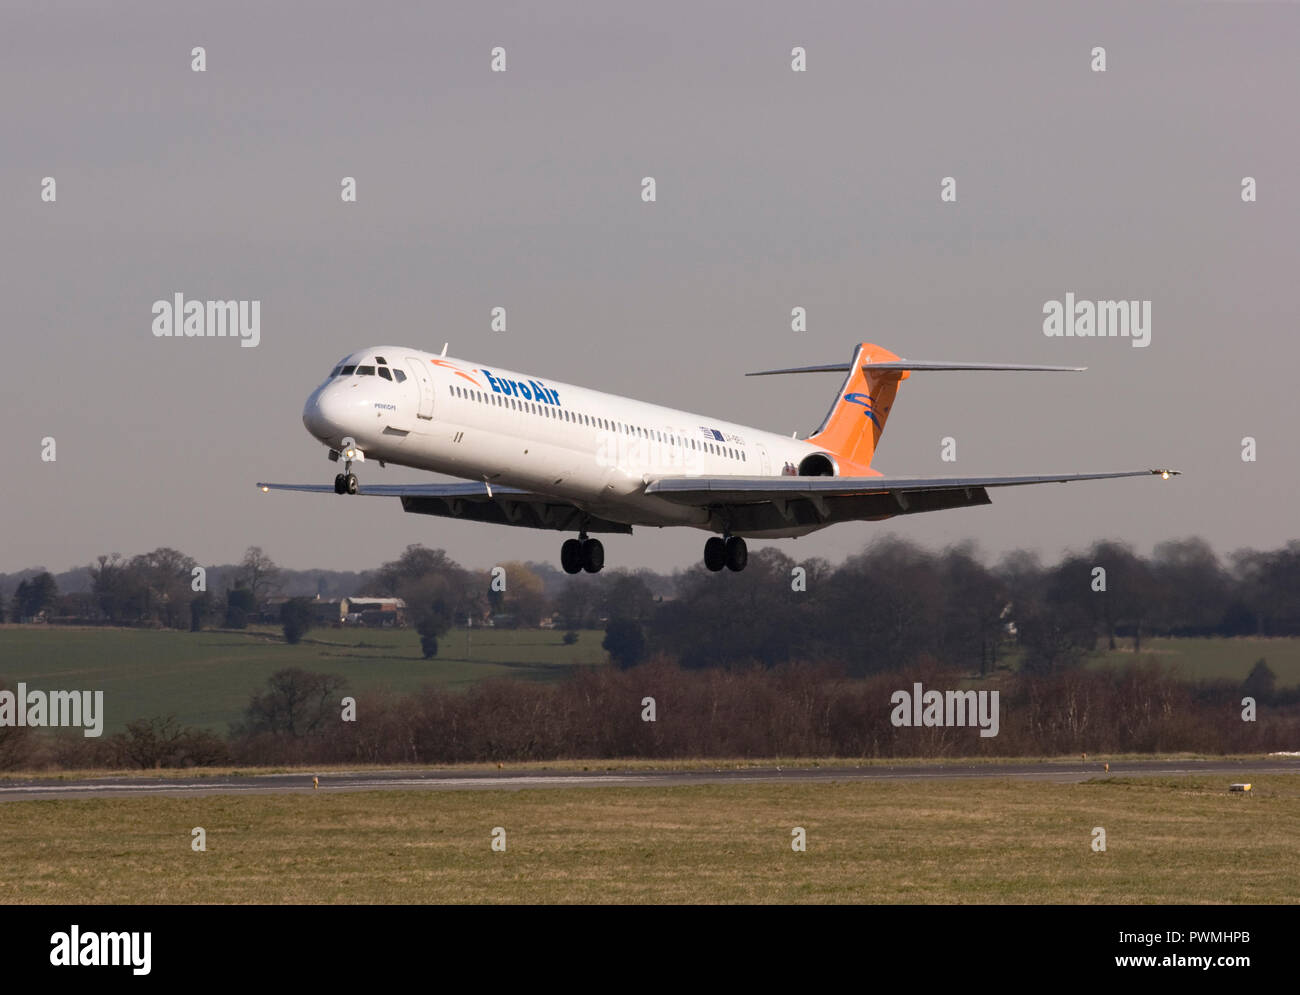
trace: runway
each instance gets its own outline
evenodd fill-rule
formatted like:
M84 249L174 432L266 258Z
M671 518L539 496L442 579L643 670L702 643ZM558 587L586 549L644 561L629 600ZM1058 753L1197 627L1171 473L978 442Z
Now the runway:
M521 790L576 787L673 787L693 785L883 781L921 782L945 779L1004 779L1075 783L1095 778L1221 775L1225 785L1273 774L1300 774L1300 758L1279 756L1252 760L1163 760L1112 762L1108 772L1100 762L957 763L724 768L681 770L562 770L530 769L524 772L444 769L304 772L240 776L197 776L179 773L174 776L116 776L79 780L44 778L0 781L0 802L156 796L191 797L210 795L270 794L353 791L420 791Z

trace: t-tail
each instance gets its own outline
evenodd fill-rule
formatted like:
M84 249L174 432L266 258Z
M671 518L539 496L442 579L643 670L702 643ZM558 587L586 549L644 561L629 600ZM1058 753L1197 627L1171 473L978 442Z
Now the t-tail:
M1085 367L905 360L879 345L863 342L857 346L849 363L760 371L747 374L751 376L819 372L844 372L845 379L820 427L805 440L835 455L841 464L841 474L848 475L865 472L869 467L893 406L899 386L914 371L1037 371L1082 372Z

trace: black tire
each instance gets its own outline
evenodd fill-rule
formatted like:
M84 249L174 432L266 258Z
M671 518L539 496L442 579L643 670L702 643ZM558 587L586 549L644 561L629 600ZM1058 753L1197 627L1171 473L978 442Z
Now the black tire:
M603 545L599 540L589 539L582 543L582 568L589 573L597 573L604 567L604 554Z
M713 572L717 572L723 569L727 562L726 545L723 539L718 536L713 536L706 541L704 552L704 561L706 568Z
M564 571L568 574L578 574L583 568L583 554L582 543L576 539L568 539L561 546L561 564Z
M341 495L346 493L346 480L343 474L337 474L334 480L334 489L335 493Z
M358 493L359 485L358 479L355 474L350 473L346 475L346 490L349 495L354 495Z
M727 568L734 572L742 571L747 564L748 557L746 544L743 538L736 536L727 538L725 546L725 556Z

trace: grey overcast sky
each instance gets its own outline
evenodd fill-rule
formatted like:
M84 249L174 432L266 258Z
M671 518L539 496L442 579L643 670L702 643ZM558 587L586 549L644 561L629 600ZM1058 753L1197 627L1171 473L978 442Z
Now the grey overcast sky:
M1165 538L1202 534L1219 550L1280 545L1297 535L1297 198L1300 5L1260 3L692 3L6 3L0 11L0 283L4 296L4 523L0 570L83 565L100 553L174 546L207 563L231 562L256 543L286 567L369 568L419 541L474 567L516 558L558 560L559 535L404 515L394 500L257 492L256 479L329 482L336 470L299 420L305 397L342 354L371 343L403 343L611 391L786 433L815 427L839 383L832 375L745 380L745 369L848 360L855 342L874 341L910 358L1084 364L1087 374L916 374L903 387L875 463L893 473L1089 471L1171 465L1186 472L1179 481L1123 480L995 493L992 507L835 528L782 546L792 555L839 557L890 531L932 547L972 538L990 558L1022 546L1048 555L1116 536L1145 551ZM262 301L261 344L153 337L151 304L174 295ZM1042 306L1072 291L1081 299L1151 299L1152 340L1046 338ZM691 529L609 538L607 563L665 569L697 561L705 535ZM420 474L366 464L363 479L397 483ZM491 307L508 308L509 332L489 330ZM340 179L357 177L358 203L340 202ZM957 439L956 466L939 461L942 437ZM807 307L808 331L790 331L791 307ZM657 178L657 203L640 201L641 177ZM942 177L956 178L957 203L940 203ZM508 72L490 72L492 47L506 48ZM57 202L41 203L42 177L57 179ZM1258 461L1242 462L1242 437L1258 439ZM807 72L791 72L792 47L807 49ZM206 48L207 72L191 72L192 47ZM1258 181L1258 202L1242 202L1244 176ZM1094 45L1106 48L1107 71L1090 70ZM41 462L43 437L56 438L57 461Z

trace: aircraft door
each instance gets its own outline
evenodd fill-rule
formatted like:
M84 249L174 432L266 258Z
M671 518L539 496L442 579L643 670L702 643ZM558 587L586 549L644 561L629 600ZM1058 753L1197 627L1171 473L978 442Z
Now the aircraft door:
M765 476L770 474L770 461L768 453L765 447L761 443L756 445L760 460L760 474Z
M419 394L419 403L417 413L419 418L431 420L433 416L434 394L432 379L427 365L415 357L407 357L406 362L414 380Z

